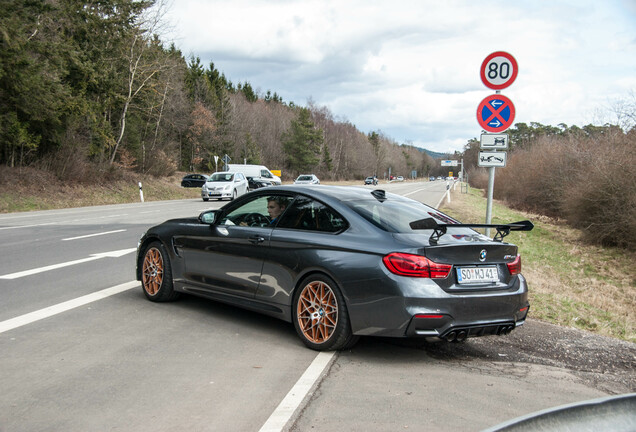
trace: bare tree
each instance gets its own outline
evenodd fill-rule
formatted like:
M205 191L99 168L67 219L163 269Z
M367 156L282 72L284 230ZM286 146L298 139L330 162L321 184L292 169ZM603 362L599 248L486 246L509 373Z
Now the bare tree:
M167 61L167 56L157 55L152 51L160 47L159 39L155 35L161 31L163 17L166 11L166 3L161 0L153 8L144 10L137 18L137 22L130 37L129 45L123 55L127 63L126 91L123 97L124 101L119 123L119 131L110 158L110 164L113 164L126 130L126 122L129 109L132 102L160 72L164 71L171 67L172 63Z

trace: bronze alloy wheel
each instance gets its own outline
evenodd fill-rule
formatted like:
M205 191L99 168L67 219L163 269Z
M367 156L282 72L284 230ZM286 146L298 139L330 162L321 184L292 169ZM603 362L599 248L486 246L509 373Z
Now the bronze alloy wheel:
M335 294L329 285L321 281L312 281L303 288L297 303L297 318L299 326L306 339L312 343L319 344L326 342L331 338L338 324L338 303Z
M151 296L156 295L160 289L163 281L164 271L164 264L162 254L155 246L146 251L143 264L143 286L145 291Z

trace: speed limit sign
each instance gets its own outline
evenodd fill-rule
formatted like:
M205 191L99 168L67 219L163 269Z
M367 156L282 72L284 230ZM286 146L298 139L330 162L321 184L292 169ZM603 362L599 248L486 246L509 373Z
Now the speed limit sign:
M518 72L518 66L514 57L507 52L497 51L486 57L481 66L480 74L482 82L489 88L496 90L500 90L507 87L513 83L517 76Z

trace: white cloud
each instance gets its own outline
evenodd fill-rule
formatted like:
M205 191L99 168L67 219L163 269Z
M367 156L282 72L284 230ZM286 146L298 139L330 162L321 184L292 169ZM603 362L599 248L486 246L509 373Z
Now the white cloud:
M468 139L479 136L481 131L476 119L476 108L481 100L493 92L481 83L478 70L484 58L492 52L502 50L513 54L519 64L519 74L515 84L501 92L513 100L517 111L515 122L538 122L555 125L560 123L584 125L593 121L595 112L636 88L636 6L628 0L594 1L590 0L516 1L366 1L362 0L342 2L333 0L288 1L243 0L233 1L181 0L173 4L169 18L175 25L174 39L185 54L199 56L205 66L211 61L234 83L248 81L257 89L275 91L285 100L304 105L310 97L317 105L327 106L335 116L348 119L364 132L380 130L399 142L410 142L438 151L461 150Z

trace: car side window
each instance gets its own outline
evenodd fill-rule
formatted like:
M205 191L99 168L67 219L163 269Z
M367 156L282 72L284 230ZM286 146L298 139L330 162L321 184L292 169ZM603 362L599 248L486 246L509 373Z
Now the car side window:
M330 208L319 202L306 197L297 197L293 204L283 216L276 228L296 229L309 231L330 232L337 232L345 229L348 225L346 221L340 215Z
M232 210L228 213L222 216L218 223L221 225L257 226L268 226L270 221L267 210L267 197L262 196L251 200Z

